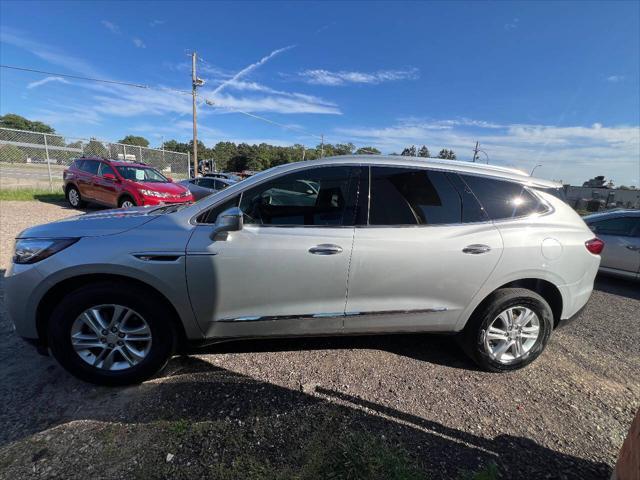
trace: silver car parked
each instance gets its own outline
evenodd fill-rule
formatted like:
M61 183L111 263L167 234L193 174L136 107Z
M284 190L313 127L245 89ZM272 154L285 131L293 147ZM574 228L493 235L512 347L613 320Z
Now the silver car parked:
M607 246L603 252L600 267L600 272L634 280L640 280L640 210L615 210L611 211L593 214L585 217L585 221L592 231L604 240Z
M555 196L560 185L511 169L462 162L376 156L349 156L277 166L191 205L96 212L25 230L16 241L14 263L6 273L6 302L18 334L48 351L72 374L95 383L122 384L142 381L159 371L173 353L189 351L193 346L241 338L415 332L455 333L468 355L487 371L506 371L524 367L541 354L554 328L575 316L590 298L603 244L569 206Z

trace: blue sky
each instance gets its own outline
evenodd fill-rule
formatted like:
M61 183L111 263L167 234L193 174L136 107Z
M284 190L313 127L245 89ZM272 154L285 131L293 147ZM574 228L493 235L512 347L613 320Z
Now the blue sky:
M167 89L190 89L190 64L186 52L195 48L202 57L198 74L207 81L200 93L216 106L199 105L200 138L208 145L222 140L316 145L321 133L331 143L351 141L358 146L373 145L387 153L400 151L405 145L425 143L434 154L441 148L453 148L461 159L469 159L476 139L494 163L529 169L539 163L538 175L578 183L600 173L620 184L640 184L640 2L509 2L323 3L103 2L1 2L0 7L0 55L3 64L138 83L156 87L145 90L1 69L0 113L12 112L51 123L61 134L117 140L127 134L140 134L159 146L162 137L189 140L191 133L191 97ZM235 113L234 108L254 113L293 128L286 129Z

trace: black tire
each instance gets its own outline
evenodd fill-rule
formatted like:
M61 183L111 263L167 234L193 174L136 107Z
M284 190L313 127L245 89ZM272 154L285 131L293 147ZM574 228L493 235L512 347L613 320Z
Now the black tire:
M124 195L126 196L122 196L118 201L118 208L124 208L123 205L126 202L131 202L133 206L137 206L136 201L132 198L130 196Z
M176 336L174 324L162 302L146 290L136 286L111 282L101 282L78 288L66 295L53 311L48 324L48 340L53 355L64 368L78 378L98 385L123 385L139 383L158 373L166 364L176 348ZM71 328L76 318L90 307L106 304L120 305L133 309L143 317L149 326L152 337L150 350L141 362L127 369L111 371L97 368L84 361L76 352L71 343Z
M74 186L69 186L71 187L67 188L65 196L69 204L73 208L81 208L87 204L82 198L78 189ZM74 204L74 198L78 199Z
M483 369L492 372L502 372L515 370L525 367L536 359L543 351L547 344L553 329L553 313L547 301L537 293L523 288L505 288L495 292L486 300L482 303L469 320L465 328L458 336L458 341L465 353ZM484 341L486 330L497 316L509 308L517 306L527 307L537 315L540 325L539 335L532 347L521 357L514 360L510 363L502 363L492 358L486 350Z

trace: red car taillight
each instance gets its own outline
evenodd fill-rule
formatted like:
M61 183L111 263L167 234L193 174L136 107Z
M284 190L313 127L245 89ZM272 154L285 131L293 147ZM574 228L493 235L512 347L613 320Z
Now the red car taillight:
M593 239L586 241L585 244L586 247L589 252L595 255L599 255L602 251L605 245L604 241L598 238L593 238Z

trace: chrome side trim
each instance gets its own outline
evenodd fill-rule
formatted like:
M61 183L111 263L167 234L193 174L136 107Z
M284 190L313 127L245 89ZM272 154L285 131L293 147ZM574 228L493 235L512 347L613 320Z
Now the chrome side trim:
M335 312L295 315L277 316L246 316L231 318L224 318L216 321L225 323L236 322L259 321L266 321L289 320L295 319L302 320L322 318L331 318L361 316L372 316L406 314L413 314L417 315L421 314L443 312L449 310L445 306L425 309L409 310L370 311L370 312Z

